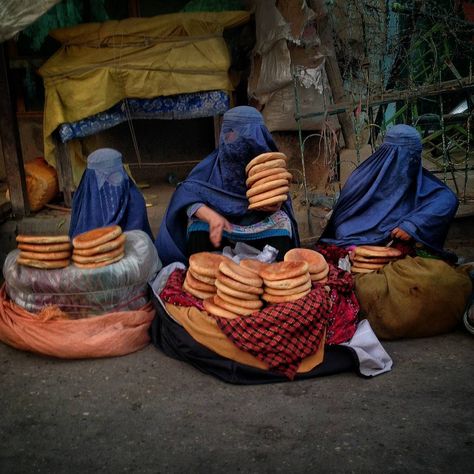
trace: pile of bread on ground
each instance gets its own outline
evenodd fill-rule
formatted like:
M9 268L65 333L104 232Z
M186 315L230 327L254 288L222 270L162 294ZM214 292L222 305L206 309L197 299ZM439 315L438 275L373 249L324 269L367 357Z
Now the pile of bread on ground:
M21 234L16 237L17 245L20 252L17 258L17 264L42 269L58 269L67 267L72 260L76 268L91 269L103 267L119 261L124 257L126 236L122 232L120 226L114 225L95 229L81 234L71 241L68 235L54 235L46 236Z
M241 260L239 264L222 255L205 252L197 253L191 256L189 260L189 266L183 286L185 291L203 300L204 309L210 314L231 319L241 316L247 316L263 308L264 304L274 304L294 301L305 296L311 291L313 283L326 283L329 267L323 256L317 252L306 249L294 249L286 253L284 262L267 264L256 260L246 259Z
M389 263L399 259L402 255L402 252L395 248L387 247L365 245L356 247L348 254L351 262L351 272L360 274L363 273L370 273L382 268Z
M260 155L250 161L245 169L247 176L246 184L248 189L246 194L249 201L248 210L258 209L284 202L288 199L289 185L292 176L287 170L287 163L288 159L285 154L278 152L268 152Z

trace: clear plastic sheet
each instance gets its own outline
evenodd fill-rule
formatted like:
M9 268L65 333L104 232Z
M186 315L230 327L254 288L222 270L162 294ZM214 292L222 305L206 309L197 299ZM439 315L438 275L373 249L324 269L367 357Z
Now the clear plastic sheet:
M51 270L44 270L17 265L16 260L19 250L12 251L7 257L3 269L7 294L16 304L32 313L39 313L45 306L56 305L74 319L112 312L137 310L149 302L148 281L152 279L162 266L153 242L144 231L136 230L126 232L125 258L114 264L96 269L80 269L72 265L63 269Z

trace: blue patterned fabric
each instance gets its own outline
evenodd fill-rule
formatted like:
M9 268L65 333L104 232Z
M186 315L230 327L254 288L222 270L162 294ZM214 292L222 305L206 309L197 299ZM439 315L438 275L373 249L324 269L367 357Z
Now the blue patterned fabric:
M321 241L341 246L387 243L391 238L391 231L398 227L408 233L415 241L420 242L435 251L441 252L449 227L458 207L458 201L455 195L448 187L422 166L421 158L422 146L420 136L415 128L405 125L397 125L389 130L381 147L351 174L342 190L328 225L323 234Z
M200 92L165 96L149 99L128 99L120 102L106 111L72 123L64 123L59 128L59 138L64 143L75 138L82 138L111 128L127 120L127 106L131 119L164 119L169 120L190 119L215 116L228 110L230 106L230 97L225 91L204 91Z
M246 225L241 225L231 224L232 231L223 230L223 237L233 241L242 242L254 240L259 240L271 237L287 237L291 239L292 235L292 225L291 221L284 211L280 210L272 214L263 218L262 220L254 224ZM188 224L187 234L197 231L202 231L209 232L209 224L193 217Z
M197 203L205 204L227 218L233 224L245 225L258 222L265 218L265 213L248 211L249 202L246 196L245 168L249 161L261 153L278 150L270 133L264 124L262 115L253 107L241 106L232 109L224 114L218 148L194 168L186 180L180 183L172 197L160 227L158 237L155 244L164 266L177 261L187 264L186 249L186 241L188 216L186 211L190 205ZM282 209L291 221L293 246L299 246L298 232L290 198L282 204Z
M69 234L71 238L79 234L96 228L115 224L121 226L123 231L132 230L141 230L145 232L154 240L148 221L145 201L140 191L126 173L123 167L121 154L114 149L104 148L94 151L88 158L88 163L78 188L74 194Z

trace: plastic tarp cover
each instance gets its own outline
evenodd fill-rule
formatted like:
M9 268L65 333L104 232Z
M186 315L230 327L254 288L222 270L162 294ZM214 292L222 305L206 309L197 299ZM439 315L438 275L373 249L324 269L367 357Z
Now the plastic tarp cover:
M326 102L330 101L331 93L327 80L323 60L319 66L312 68L294 64L288 44L299 45L303 42L291 29L291 25L283 16L277 7L275 0L260 0L255 2L256 34L256 42L249 81L248 94L264 106L262 112L267 126L270 131L298 130L298 124L295 119L296 103L292 72L292 68L294 69L298 92L300 113L304 114L324 110ZM326 122L324 115L303 120L301 124L303 130L318 130L324 128ZM302 11L301 21L303 25L310 23L314 17L314 11L307 7L305 2L300 2ZM329 125L337 129L337 121L329 120ZM313 43L319 43L319 38L313 38ZM320 60L324 57L319 54Z
M26 28L35 21L48 10L61 0L2 0L0 8L0 43L12 38L16 34Z
M234 90L228 75L230 55L222 33L225 28L235 27L249 20L249 13L245 11L215 13L184 13L165 15L149 18L131 18L123 20L81 25L52 31L51 35L63 45L39 70L44 80L45 90L44 135L46 161L55 165L54 143L51 135L60 124L74 122L104 111L126 98L150 98L211 90Z
M137 310L149 302L149 290L148 283L162 267L155 246L147 234L139 230L126 232L125 258L114 264L96 269L80 269L73 265L58 270L46 270L27 267L15 263L20 250L14 250L8 254L3 269L7 293L14 303L32 313L39 313L45 306L56 305L73 318L80 318L112 312Z

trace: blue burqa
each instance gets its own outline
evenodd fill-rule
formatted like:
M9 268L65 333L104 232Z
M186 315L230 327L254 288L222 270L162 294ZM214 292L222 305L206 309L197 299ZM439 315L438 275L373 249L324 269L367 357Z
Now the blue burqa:
M421 158L422 146L420 137L415 128L405 125L397 125L389 130L381 147L351 174L342 190L328 225L321 238L322 242L343 246L369 244L385 244L390 240L392 230L398 227L408 233L414 240L423 244L434 251L441 252L449 227L458 207L457 197L447 186L428 171L422 167Z
M246 177L245 168L249 161L260 154L271 151L276 151L277 147L264 123L262 115L254 108L246 106L238 106L224 113L218 148L195 167L184 182L179 184L172 197L161 225L155 245L164 265L178 261L187 264L186 249L187 218L186 208L195 203L204 203L234 223L240 218L254 214L247 209L249 204L246 194ZM299 245L298 233L290 198L282 205L282 209L288 215L292 223L292 236L295 246Z
M131 230L143 230L153 239L152 234L148 220L145 201L141 193L125 171L122 162L122 155L114 149L105 148L94 151L87 159L87 168L84 173L78 188L74 194L69 234L71 238L79 234L96 228L115 224L120 226L124 231Z

